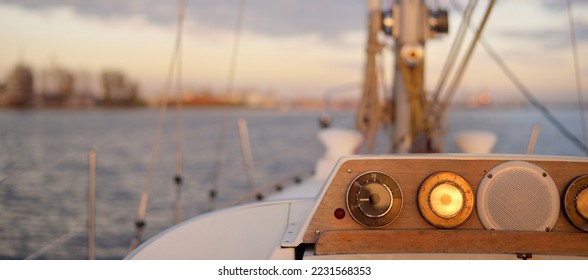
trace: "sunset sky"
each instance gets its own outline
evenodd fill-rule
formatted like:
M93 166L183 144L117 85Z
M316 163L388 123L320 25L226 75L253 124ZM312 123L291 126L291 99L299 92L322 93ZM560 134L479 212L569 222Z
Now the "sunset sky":
M176 1L144 0L110 0L106 1L64 0L0 0L0 81L2 81L18 61L24 61L38 71L54 63L73 71L86 71L97 75L104 68L118 68L140 83L142 94L152 96L163 88L174 43L177 15ZM365 55L366 5L364 0L279 0L247 0L235 81L236 88L254 88L264 92L270 91L288 97L299 95L318 96L330 88L361 81ZM576 99L574 69L566 2L554 0L522 0L518 1L499 1L492 14L484 36L531 91L545 99ZM183 79L187 88L226 89L239 0L193 0L188 2L183 47ZM490 90L496 97L522 97L479 45L461 87L461 95ZM446 0L429 2L448 8L450 13L450 35L427 42L426 84L429 90L435 85L440 70L459 25L461 17ZM588 17L582 16L588 13L588 1L575 0L573 5L583 86L588 89ZM480 1L474 22L477 23L488 1ZM457 1L465 7L466 1Z

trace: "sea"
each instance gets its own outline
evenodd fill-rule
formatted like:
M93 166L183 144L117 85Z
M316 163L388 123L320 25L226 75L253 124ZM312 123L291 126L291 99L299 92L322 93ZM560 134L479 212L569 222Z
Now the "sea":
M316 135L320 131L319 118L324 112L320 110L287 109L207 108L184 108L180 115L181 131L178 145L176 127L178 118L173 108L167 110L161 132L157 138L158 110L149 108L129 109L94 109L73 110L30 110L0 109L0 259L29 259L74 260L87 258L87 234L89 151L93 148L97 153L95 183L96 189L95 259L121 259L128 255L141 194L148 185L150 198L146 214L146 226L142 236L143 241L173 225L176 151L181 155L183 181L181 195L182 220L186 220L232 201L236 198L251 191L243 159L237 123L239 119L246 120L251 147L255 187L262 187L313 169L316 161L326 152ZM452 153L460 152L453 142L453 134L463 130L487 130L496 133L498 141L492 152L506 154L525 154L533 126L540 127L535 155L585 156L583 152L569 140L536 109L524 107L453 108L449 111L445 152ZM583 139L579 109L573 107L556 107L550 111L574 136ZM330 111L333 127L354 129L355 113L351 110ZM209 194L214 185L216 160L220 158L216 199L212 202ZM378 143L385 143L388 131L383 128ZM152 174L148 171L151 158L156 158Z

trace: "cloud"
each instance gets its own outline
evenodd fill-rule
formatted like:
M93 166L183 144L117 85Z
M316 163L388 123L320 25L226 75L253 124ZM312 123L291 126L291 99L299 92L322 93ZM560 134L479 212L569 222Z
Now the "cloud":
M366 14L364 1L350 0L325 0L321 1L307 0L250 0L246 2L244 18L244 29L250 31L273 36L282 36L297 35L314 32L326 39L335 38L349 31L361 30L365 27ZM20 6L27 9L41 12L65 6L71 7L75 12L83 16L90 16L103 18L122 17L139 15L143 16L150 22L157 24L174 24L177 19L177 1L147 0L104 0L100 1L68 0L0 0L0 3L7 3ZM187 19L201 25L212 26L216 28L231 30L235 28L239 4L239 0L188 0Z
M153 21L160 22L165 22L169 20L175 15L173 2L150 0L135 0L119 1L113 0L91 1L63 0L51 0L47 1L39 0L0 0L0 2L18 5L27 9L35 11L44 11L66 6L73 8L73 10L82 15L89 16L106 17L106 18L132 15L143 14Z
M571 43L569 27L564 25L564 28L558 29L554 28L546 29L524 30L504 30L500 35L507 40L525 40L533 42L536 45L541 46L545 49L556 49L569 48ZM588 22L579 21L575 23L576 38L578 42L584 42L588 41Z
M542 0L541 3L542 7L551 11L562 12L567 12L567 0ZM572 7L577 7L584 6L588 5L588 0L573 0Z
M519 42L524 41L543 50L569 49L571 45L569 22L567 8L567 1L555 0L543 0L537 2L539 10L535 12L535 17L529 16L530 22L516 29L509 26L504 26L496 32L504 40L515 42ZM581 15L588 11L588 0L573 0L574 29L577 41L580 44L588 42L588 20L584 19Z

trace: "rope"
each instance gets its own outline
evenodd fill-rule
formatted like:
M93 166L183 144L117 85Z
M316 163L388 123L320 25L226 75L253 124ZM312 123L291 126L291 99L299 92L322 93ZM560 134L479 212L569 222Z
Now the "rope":
M579 108L581 117L581 121L582 129L584 140L584 145L588 144L588 131L586 122L585 109L585 105L583 96L582 83L580 73L579 59L578 55L577 46L577 41L575 29L575 23L573 17L573 10L571 0L567 0L567 5L569 24L571 44L572 45L574 66L575 73L576 89L578 97ZM586 154L588 155L588 150L586 150Z
M138 246L141 240L141 234L145 224L145 218L149 197L149 193L152 186L154 173L160 142L167 106L171 82L174 72L174 67L179 57L179 53L181 41L181 28L179 28L176 35L176 40L174 50L170 62L165 88L160 107L156 132L154 138L154 142L148 168L147 180L143 192L141 196L140 203L137 214L137 219L135 223L135 233L130 248L132 250ZM185 5L183 6L179 5L180 13L183 15L179 18L180 22L178 26L182 26L185 12Z
M375 142L381 119L381 106L378 95L379 89L379 83L378 79L376 55L381 52L383 45L378 42L377 36L380 28L381 14L379 10L369 12L369 29L368 42L366 51L367 55L367 61L365 70L363 94L358 107L356 117L356 128L366 136L367 140L367 153L372 152L375 147Z
M209 193L210 202L209 206L209 210L213 210L219 187L220 171L223 158L225 144L226 132L228 128L228 109L224 107L223 114L223 119L219 134L219 138L215 160L212 188ZM235 29L234 39L227 83L227 94L232 96L234 88L234 84L235 78L237 61L244 16L245 0L241 0L239 3L238 12L238 16Z
M382 107L381 121L385 127L393 123L394 118L393 113L393 106L392 102L393 98L392 93L392 89L390 85L386 80L386 77L392 77L392 75L387 75L384 63L384 53L380 52L377 57L377 72L379 85L378 85L381 90L384 103Z
M423 113L422 114L426 101L423 94L423 81L422 79L424 71L424 63L422 62L414 66L410 66L402 60L399 64L400 66L400 70L402 74L405 87L408 97L410 109L410 118L411 136L414 137L419 132L424 130L426 126Z

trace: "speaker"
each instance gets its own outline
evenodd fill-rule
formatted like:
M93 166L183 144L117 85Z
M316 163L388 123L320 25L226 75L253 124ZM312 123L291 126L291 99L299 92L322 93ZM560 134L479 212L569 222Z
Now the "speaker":
M559 215L560 203L559 193L556 185L548 173L536 165L522 161L509 161L496 166L489 171L481 181L477 191L476 200L478 215L485 229L521 231L551 231L556 222Z

